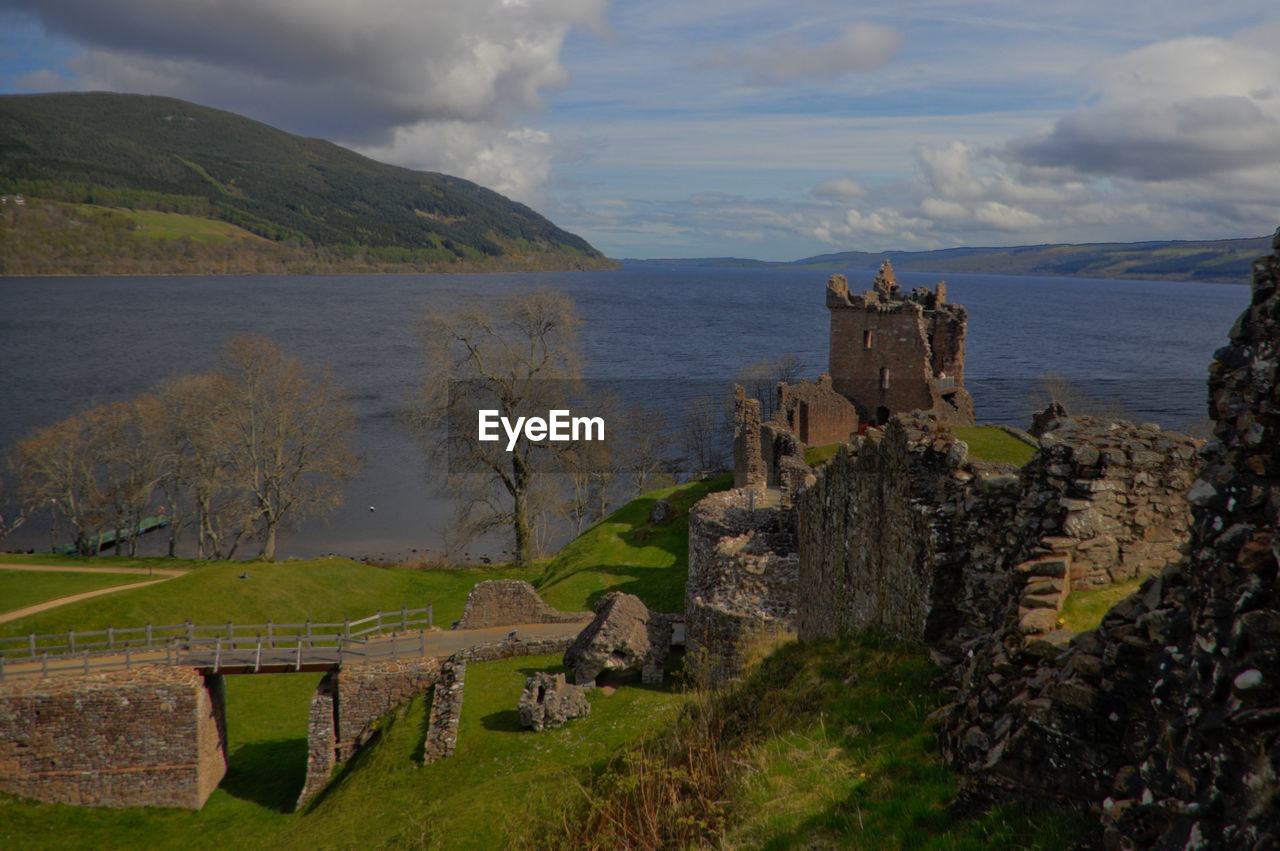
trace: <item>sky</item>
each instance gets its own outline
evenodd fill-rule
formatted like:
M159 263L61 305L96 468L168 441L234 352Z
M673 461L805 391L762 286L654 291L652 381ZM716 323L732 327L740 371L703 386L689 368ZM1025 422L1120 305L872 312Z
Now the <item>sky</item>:
M522 201L615 258L733 256L786 261L823 253L1077 242L1226 238L1270 234L1280 223L1280 7L1272 0L1147 0L850 2L733 0L113 0L0 0L0 92L113 91L169 95L243 114L291 132L329 139L385 162L462 176Z

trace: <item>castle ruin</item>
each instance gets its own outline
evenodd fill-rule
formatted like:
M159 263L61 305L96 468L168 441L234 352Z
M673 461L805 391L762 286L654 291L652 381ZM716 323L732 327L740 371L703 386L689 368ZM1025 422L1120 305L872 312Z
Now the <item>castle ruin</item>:
M874 280L873 289L852 296L845 275L832 275L827 283L826 304L830 312L829 369L835 391L854 402L863 421L882 426L892 415L917 410L934 412L939 420L952 425L973 425L974 419L973 401L963 385L967 312L963 306L947 302L945 283L940 281L934 291L922 286L905 295L901 292L889 260L883 262Z

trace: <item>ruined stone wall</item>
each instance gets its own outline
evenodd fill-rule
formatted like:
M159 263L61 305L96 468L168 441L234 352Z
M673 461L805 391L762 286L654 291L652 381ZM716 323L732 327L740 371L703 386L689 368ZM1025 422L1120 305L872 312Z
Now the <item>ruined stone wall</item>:
M804 445L821 446L847 441L858 431L859 421L856 406L834 389L830 375L823 374L816 383L807 381L792 385L779 383L777 392L779 401L777 417Z
M1057 615L1071 587L1104 585L1157 571L1178 555L1178 545L1186 539L1188 513L1182 495L1191 479L1195 455L1191 438L1147 426L1083 419L1057 421L1041 439L1037 453L1020 471L968 458L965 446L928 418L897 418L877 441L874 436L839 454L797 498L800 556L798 623L802 638L878 629L900 637L958 646L1002 628L1008 612L1015 609L1025 644L1058 632Z
M793 513L781 509L776 491L763 493L743 488L707 496L690 510L689 578L686 587L686 663L702 681L715 683L738 673L747 644L756 636L792 630L793 624L798 560L796 555Z
M458 629L473 629L520 624L585 622L591 619L591 613L573 612L561 612L547 605L528 581L509 580L490 580L478 583L469 594L465 606L463 616L454 627Z
M883 407L892 413L931 409L936 402L931 387L930 354L921 307L913 302L899 302L889 306L871 302L864 307L847 306L831 310L829 338L829 369L835 390L856 403L863 418L876 423L876 409ZM882 370L887 370L887 388L882 377Z
M441 674L442 661L434 655L416 658L396 659L345 665L338 670L336 678L337 692L336 756L339 761L347 760L371 735L374 722L393 709L435 685Z
M910 639L922 639L932 603L934 546L930 515L933 505L921 499L941 486L934 479L945 477L956 464L948 463L950 435L938 435L939 447L922 438L910 446L906 429L896 419L889 424L881 437L871 436L852 451L844 446L818 473L815 482L797 497L799 564L797 624L801 639L875 630Z
M766 486L768 475L762 450L760 401L746 397L743 387L735 385L733 455L735 488Z
M1280 510L1280 374L1280 253L1255 262L1251 305L1231 329L1230 344L1215 353L1209 380L1210 413L1215 422L1214 439L1203 448L1204 469L1186 494L1193 510L1189 555L1169 565L1105 616L1099 628L1076 636L1065 649L1054 653L1043 642L1026 647L1017 637L1017 614L1009 611L1005 631L975 653L960 670L958 699L938 715L940 742L950 762L964 773L963 794L978 798L1064 800L1101 811L1107 848L1271 848L1280 844L1280 783L1280 546L1276 546Z
M337 718L336 714L337 690L335 671L329 671L321 680L311 699L308 715L308 758L305 782L294 808L300 810L314 798L327 784L337 763Z
M441 676L434 689L424 746L423 764L429 763L452 756L456 749L465 683L466 661L456 655L446 663Z
M889 415L931 410L950 424L971 425L974 420L972 399L963 386L967 313L962 306L947 303L943 284L937 292L919 287L908 296L900 292L888 261L884 262L871 290L851 296L845 276L833 274L827 284L826 304L830 312L829 371L836 391L856 403L861 419L882 426Z
M191 668L146 667L123 672L11 682L0 686L0 791L51 802L107 807L166 806L199 809L227 770L222 678L205 677Z

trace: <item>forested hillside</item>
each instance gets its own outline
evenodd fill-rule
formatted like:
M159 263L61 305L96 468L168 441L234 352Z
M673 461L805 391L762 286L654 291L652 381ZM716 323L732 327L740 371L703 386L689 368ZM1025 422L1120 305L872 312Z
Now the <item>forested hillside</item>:
M382 164L326 141L298 137L234 114L164 97L100 93L0 96L0 193L9 197L4 209L6 229L19 229L25 238L8 240L3 258L9 274L87 270L98 251L79 252L77 268L44 268L67 260L64 252L48 250L60 230L87 235L91 245L117 244L127 254L146 255L147 238L182 237L165 223L133 221L133 227L103 217L95 208L159 211L232 224L236 235L253 235L286 248L284 252L234 239L230 248L244 249L247 257L270 257L272 263L367 268L401 264L414 268L600 268L611 263L581 238L562 230L526 206L460 178ZM21 256L32 239L44 242L45 261L33 264ZM187 254L201 255L211 239L189 238ZM38 221L29 214L36 207L44 211ZM17 210L15 195L27 202Z

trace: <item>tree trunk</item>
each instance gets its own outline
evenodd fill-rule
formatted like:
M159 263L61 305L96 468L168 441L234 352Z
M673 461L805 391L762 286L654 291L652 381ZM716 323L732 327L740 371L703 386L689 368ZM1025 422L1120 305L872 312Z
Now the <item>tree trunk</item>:
M277 524L275 521L269 520L267 522L263 546L259 556L260 560L273 561L275 552Z
M528 473L525 460L520 454L514 454L512 458L512 470L513 522L515 534L515 562L517 566L525 566L531 561L531 545L527 507Z

